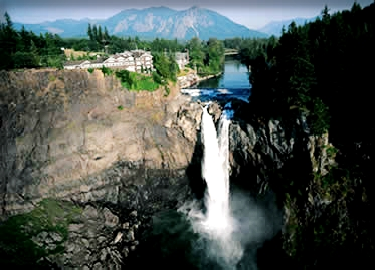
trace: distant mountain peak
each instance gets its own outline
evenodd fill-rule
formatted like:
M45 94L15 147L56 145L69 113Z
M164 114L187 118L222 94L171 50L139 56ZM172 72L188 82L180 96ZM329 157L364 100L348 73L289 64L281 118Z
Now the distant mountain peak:
M196 5L188 9L180 11L164 6L157 6L141 9L127 9L120 12L105 20L94 20L90 19L74 20L68 19L58 20L41 24L25 24L25 29L30 30L37 34L46 32L58 29L60 37L87 37L86 33L87 29L87 22L98 23L103 27L106 27L110 33L118 36L137 36L141 38L157 38L173 39L175 38L187 40L198 35L201 40L207 40L211 37L215 37L221 39L236 37L266 37L267 35L258 31L251 30L242 25L235 23L226 17L214 11L200 7ZM23 24L15 23L15 28L21 28Z
M165 10L176 11L168 7L164 6L155 6L153 7L147 8L149 9L164 10Z

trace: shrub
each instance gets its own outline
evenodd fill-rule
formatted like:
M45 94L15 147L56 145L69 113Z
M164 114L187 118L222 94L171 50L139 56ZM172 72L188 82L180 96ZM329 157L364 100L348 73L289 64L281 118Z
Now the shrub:
M161 76L156 72L153 72L152 75L153 75L153 79L156 83L161 84L162 82Z
M26 52L22 52L18 51L12 55L12 59L14 63L14 67L17 68L27 68L38 67L39 58L38 57L36 54Z
M313 134L319 136L326 132L329 129L330 125L330 116L328 108L322 101L320 98L316 98L313 103L313 111L311 117L311 129Z
M170 89L168 85L166 85L165 88L165 92L164 96L168 96L170 93Z
M119 78L123 87L126 88L131 89L134 83L133 79L129 71L127 70L119 70L121 71L116 71L115 75Z
M113 70L104 66L101 68L101 69L104 75L112 75L113 74Z
M90 73L93 73L94 69L93 68L89 68L86 70Z
M48 78L50 82L52 82L56 80L56 77L53 75L49 75L49 77Z

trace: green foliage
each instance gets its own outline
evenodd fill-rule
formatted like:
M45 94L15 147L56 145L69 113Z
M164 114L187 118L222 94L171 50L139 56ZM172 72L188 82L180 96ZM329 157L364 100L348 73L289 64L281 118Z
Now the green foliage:
M341 137L352 138L357 137L370 119L371 111L371 100L369 87L374 68L367 65L368 59L374 59L374 24L371 18L374 12L374 4L362 10L354 4L353 10L329 14L327 6L322 13L322 18L302 26L292 23L279 39L259 40L250 40L242 41L243 46L240 50L243 61L251 65L252 94L250 98L254 111L258 110L259 115L264 115L267 107L267 117L277 117L289 114L291 109L305 110L310 111L309 121L313 134L320 135L334 126L336 132L349 135ZM235 40L227 43L232 46L241 47L241 40ZM369 130L363 134L374 133ZM256 59L263 58L263 62ZM356 92L353 96L354 88ZM350 125L350 130L346 127Z
M317 135L319 136L328 131L330 124L330 116L329 111L327 107L320 98L315 98L313 106L313 110L311 114L311 129L312 133Z
M220 41L215 38L211 38L206 42L201 41L195 37L188 42L187 46L189 53L189 57L190 61L189 66L194 69L196 69L198 73L204 75L213 74L217 74L221 72L223 68L224 58L224 42Z
M160 84L162 83L162 79L160 75L156 72L155 71L152 73L153 79L156 83Z
M135 90L139 91L142 90L151 91L156 91L154 90L158 89L159 85L153 81L152 77L148 76L145 76L140 74L134 73L134 75L136 75L134 79L134 84L132 88L131 86L131 90Z
M207 47L208 53L207 57L208 59L208 73L211 73L216 74L222 71L223 70L224 58L224 47L223 42L218 40L215 38L210 38L207 43Z
M0 23L0 56L2 60L0 63L0 69L24 68L45 67L45 66L52 67L62 68L65 57L61 48L65 46L65 43L59 36L48 33L38 36L31 32L26 31L23 26L22 31L17 31L13 28L13 24L7 12L4 16L6 21Z
M162 39L156 38L149 44L151 51L156 52L162 53L167 52L173 52L171 53L182 51L184 48L183 44L179 43L177 40L177 39L172 40L168 40L161 38Z
M170 54L169 56L163 53L153 53L154 61L154 65L156 69L158 74L160 75L162 83L166 83L169 79L170 80L174 82L177 80L177 74L179 70L177 63L176 63L174 55Z
M164 96L168 96L170 93L170 89L168 85L166 85L164 86L165 92Z
M50 82L52 82L56 80L56 77L55 76L51 74L51 76L50 74L48 78Z
M371 262L375 243L373 218L367 214L375 209L373 186L374 173L373 164L375 149L373 141L375 130L372 124L374 114L372 82L375 66L370 64L375 60L375 24L373 19L375 15L375 2L363 9L356 2L350 11L344 11L331 14L326 6L320 19L302 26L290 25L276 43L270 46L255 42L247 48L239 49L251 66L252 93L250 99L250 111L261 119L279 118L285 123L289 121L292 125L286 125L287 129L292 126L303 110L312 134L319 136L328 131L331 141L338 149L330 146L325 150L329 159L336 158L337 164L326 166L329 172L325 175L320 171L311 175L311 161L307 153L298 153L296 147L292 157L286 161L276 183L271 183L279 190L279 194L288 194L285 203L290 213L287 231L284 241L287 250L300 265L297 269L309 269L344 268L352 257L356 263ZM301 162L305 156L307 161ZM357 209L367 209L362 212Z
M197 37L196 36L187 43L187 47L189 51L190 63L189 62L190 67L194 69L196 67L197 71L201 71L205 65L204 66L205 52L203 45L203 41L202 43Z
M124 109L123 105L119 105L117 108L120 110L123 110Z
M65 60L65 57L61 56L52 56L44 55L46 56L41 56L41 62L42 66L47 67L55 67L61 69L63 68L63 64Z
M133 83L133 79L128 70L119 70L121 71L116 71L116 76L120 79L123 86L124 87L130 89L132 87Z
M32 54L34 53L23 52L17 51L19 52L16 52L12 55L14 67L17 68L29 68L38 67L40 61L37 55Z
M86 70L90 73L93 73L94 69L95 68L89 68Z
M81 214L82 209L69 202L62 202L50 199L45 199L40 202L36 208L29 213L13 216L4 222L0 224L0 259L1 265L16 266L32 266L36 267L38 259L48 254L54 254L64 250L63 242L68 238L68 225ZM58 243L56 249L48 251L36 245L31 239L43 231L48 232L54 232L58 234L62 237L62 241Z
M327 148L326 151L327 154L329 158L333 158L338 152L338 148L337 150L335 147L331 146Z
M114 71L110 68L108 68L104 66L101 68L101 70L105 76L109 75L108 76L113 74Z
M158 89L159 85L159 83L154 80L154 76L152 76L141 74L134 72L130 72L126 70L116 71L116 76L120 79L122 86L130 90L134 90L138 91L142 90L151 91Z

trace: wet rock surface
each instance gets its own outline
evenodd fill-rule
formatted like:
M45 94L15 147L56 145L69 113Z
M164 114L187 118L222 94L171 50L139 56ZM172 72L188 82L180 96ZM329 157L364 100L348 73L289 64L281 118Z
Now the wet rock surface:
M58 252L53 252L39 260L39 262L49 262L54 264L56 268L67 269L122 269L126 263L126 259L133 254L139 244L139 237L149 221L144 215L138 215L136 210L126 214L118 212L118 210L97 204L82 206L83 210L80 216L76 217L73 222L68 225L68 235L66 239L61 235L55 232L42 231L36 236L31 239L38 247L42 248L48 252L54 250L58 245L62 245L62 250Z

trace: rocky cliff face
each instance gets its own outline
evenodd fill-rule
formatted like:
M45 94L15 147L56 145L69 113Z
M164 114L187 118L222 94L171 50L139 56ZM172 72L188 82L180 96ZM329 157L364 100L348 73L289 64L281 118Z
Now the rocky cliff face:
M115 77L105 77L100 70L91 74L86 71L29 70L21 72L0 72L0 212L3 219L16 214L25 213L28 224L20 226L19 220L10 218L10 223L0 224L0 232L21 234L32 240L33 245L49 251L42 256L42 261L48 265L64 268L100 268L105 266L117 269L130 264L132 255L136 253L142 234L150 225L150 216L160 210L177 206L193 193L203 196L202 181L196 181L200 176L200 159L202 152L200 137L201 107L172 87L170 95L165 97L163 91L134 93L121 88L120 82ZM253 119L247 122L236 116L230 127L230 148L231 182L252 191L256 197L273 191L284 214L284 224L280 241L282 249L290 256L305 257L301 242L323 236L313 230L322 219L338 218L337 225L347 224L347 202L350 195L350 188L345 182L340 185L327 183L330 169L335 166L335 148L329 143L327 133L320 137L310 136L305 116L301 115L291 123L274 120L264 122ZM208 108L217 123L221 113L221 106L215 102ZM0 251L9 250L0 233ZM340 195L338 188L346 188L345 198Z
M188 98L181 95L177 89L172 87L170 95L166 97L162 91L135 93L122 88L120 83L115 77L105 76L98 69L91 74L86 71L29 70L20 72L0 72L0 212L2 218L31 211L47 198L70 201L83 207L92 204L101 204L95 209L87 212L100 212L93 219L100 223L104 205L112 205L112 212L121 207L119 214L126 212L139 211L145 219L158 210L173 207L182 202L190 193L189 185L190 181L186 172L192 161L200 125L201 109L198 104L190 103ZM104 246L103 264L112 255L114 265L121 265L124 255L135 248L133 236L126 246L113 253L106 251L105 241L101 244L89 244L95 233L91 237L81 236L88 241L87 247L78 252ZM90 255L84 260L70 260L67 254L66 262L72 267L82 267L85 263L92 268L96 261ZM47 231L40 234L33 235L36 245L51 238ZM75 233L85 232L92 227L80 221L84 225L68 227ZM117 221L114 226L106 226L109 236L120 230L121 224ZM74 243L65 247L74 251ZM124 230L121 234L128 234L129 228ZM60 258L59 262L63 266L65 261ZM123 220L130 220L125 215Z
M272 192L276 195L279 206L283 213L283 227L281 232L270 244L266 244L263 253L266 259L259 258L259 266L265 267L259 269L269 269L268 254L272 253L276 259L294 269L309 269L344 266L349 263L364 264L369 261L371 246L371 223L357 211L362 207L366 209L367 203L366 191L362 188L360 178L351 179L345 168L340 168L335 159L339 151L328 141L328 133L321 136L312 136L306 123L306 117L302 114L297 118L289 119L289 122L274 120L263 122L254 118L247 122L236 118L231 127L231 137L230 141L232 172L232 182L252 191L256 197Z
M104 77L100 70L91 74L85 71L27 71L25 72L2 72L0 89L1 127L1 188L3 196L0 201L2 215L19 213L32 208L34 203L46 197L67 198L83 202L102 200L116 203L122 199L121 186L126 185L144 186L152 175L161 169L179 177L190 163L194 149L201 111L198 105L188 104L188 99L174 92L169 97L164 97L162 91L134 93L123 89L115 77Z

